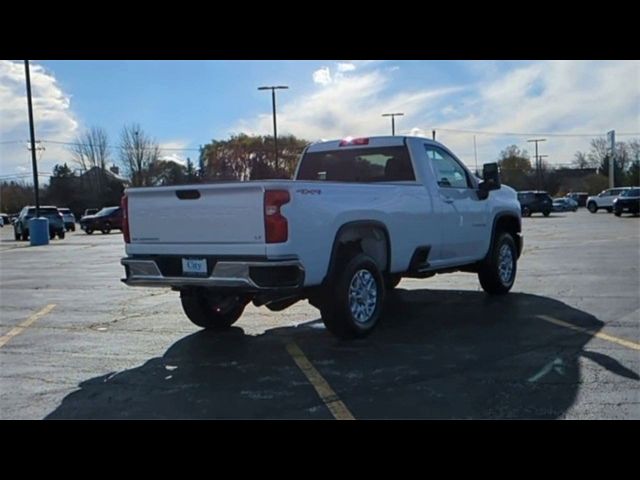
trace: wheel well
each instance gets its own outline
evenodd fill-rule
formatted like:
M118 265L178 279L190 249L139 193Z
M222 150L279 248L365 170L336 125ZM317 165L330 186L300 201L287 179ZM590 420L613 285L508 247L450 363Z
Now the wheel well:
M335 268L346 261L354 255L358 253L363 253L371 257L376 263L381 272L388 271L390 263L390 246L388 233L386 228L381 222L354 222L342 226L338 231L335 238L332 250L330 262L325 281L333 275Z
M519 219L515 216L509 215L503 215L498 217L495 223L493 235L491 245L493 245L493 242L499 233L503 232L510 233L516 244L517 250L520 254L521 249L520 246L521 239L520 235L521 229L521 223Z

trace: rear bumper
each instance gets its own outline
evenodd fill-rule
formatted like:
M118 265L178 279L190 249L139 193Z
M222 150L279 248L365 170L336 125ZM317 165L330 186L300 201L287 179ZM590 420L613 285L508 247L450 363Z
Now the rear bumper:
M183 275L174 269L169 273L166 266L159 265L163 258L144 258L126 257L121 260L121 264L125 267L126 278L122 279L124 283L130 286L161 287L197 287L227 289L250 292L268 291L284 289L288 290L302 288L304 281L304 267L296 260L269 261L245 260L234 259L230 260L220 259L213 262L209 275L201 277ZM170 259L176 260L177 256Z

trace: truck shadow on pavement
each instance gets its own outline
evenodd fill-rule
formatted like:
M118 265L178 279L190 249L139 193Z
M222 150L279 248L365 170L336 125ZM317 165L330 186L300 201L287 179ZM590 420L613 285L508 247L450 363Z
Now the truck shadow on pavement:
M574 401L581 386L580 358L584 357L617 376L637 381L640 377L613 358L584 348L593 334L578 332L541 319L542 315L598 332L604 323L589 314L552 299L518 292L498 298L471 291L398 289L390 294L382 323L369 338L349 342L336 339L325 330L320 320L269 330L258 336L246 335L240 325L222 333L199 331L174 343L161 358L153 358L141 366L84 381L46 418L153 419L253 418L258 419L328 419L333 417L286 349L287 343L296 343L356 418L458 418L561 418Z

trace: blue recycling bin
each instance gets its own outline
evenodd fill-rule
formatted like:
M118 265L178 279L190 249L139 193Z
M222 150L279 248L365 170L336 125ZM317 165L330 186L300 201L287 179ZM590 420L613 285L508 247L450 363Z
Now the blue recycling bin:
M31 246L45 245L49 244L49 223L47 218L43 217L33 218L29 220L29 230L30 242Z

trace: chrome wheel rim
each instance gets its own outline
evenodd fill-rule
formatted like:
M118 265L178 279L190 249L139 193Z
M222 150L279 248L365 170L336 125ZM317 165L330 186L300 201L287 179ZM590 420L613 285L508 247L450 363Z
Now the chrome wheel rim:
M498 263L498 267L500 279L503 285L507 285L511 284L514 267L513 256L512 250L507 244L503 244L500 248L499 252Z
M353 319L358 323L362 324L368 322L372 317L376 307L378 295L376 281L372 274L367 270L362 269L356 272L352 278L349 289L349 306Z

